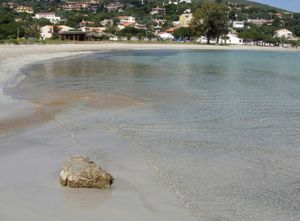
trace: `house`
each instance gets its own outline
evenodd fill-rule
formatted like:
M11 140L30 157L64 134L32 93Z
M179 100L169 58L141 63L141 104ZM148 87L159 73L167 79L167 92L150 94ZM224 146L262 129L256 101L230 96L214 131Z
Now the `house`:
M120 20L120 24L127 23L131 23L132 24L136 22L135 17L131 16L119 16L118 19Z
M272 19L268 20L269 19L248 19L247 22L250 23L254 24L255 25L260 26L264 24L268 25L272 25L273 21Z
M157 34L161 32L162 28L161 26L157 24L157 25L153 27L155 35L156 34Z
M292 32L286 29L280 29L276 31L275 32L274 37L277 38L281 38L292 39L293 37L293 36Z
M164 31L167 33L174 33L176 29L177 28L171 27L166 30Z
M44 18L50 21L50 22L55 24L60 22L61 20L61 18L55 15L56 14L51 12L48 12L44 13L39 13L35 14L35 17L33 18L39 19Z
M105 19L103 20L99 23L103 26L107 26L105 27L109 26L113 26L113 20L111 19Z
M169 0L168 2L168 6L169 5L173 4L176 5L178 4L178 0Z
M244 44L243 39L239 38L238 37L235 33L228 33L226 36L220 37L219 42L219 44L223 44L238 45L242 45ZM208 42L207 38L206 36L202 36L196 40L196 42L204 44L207 44ZM214 38L210 39L210 43L213 44L217 44L217 39L212 39Z
M105 29L106 31L106 27L93 27L83 26L85 27L81 27L80 30L84 32L89 32L100 33L104 31Z
M157 8L152 8L151 12L150 12L152 15L156 14L161 15L165 15L166 13L166 9L165 8L155 7Z
M246 22L242 21L233 21L232 27L236 29L243 29L245 27L244 23Z
M147 26L144 24L135 23L133 26L134 28L139 29L147 30Z
M243 44L243 40L240 38L234 33L228 33L227 35L219 40L219 43L224 44L238 45L242 45Z
M179 0L179 3L183 3L190 4L192 3L192 0Z
M13 8L17 7L17 4L13 2L7 2L7 7L11 9L15 9Z
M180 21L173 21L172 23L173 27L177 27L175 28L180 27Z
M31 7L20 5L18 6L17 6L16 10L18 13L22 13L33 14L33 8Z
M86 1L78 2L72 1L74 2L67 1L61 8L66 11L73 11L88 10L93 11L95 12L99 7L99 2L92 0L88 1Z
M166 19L159 19L155 18L151 20L156 24L161 25L163 25L168 22L167 21Z
M74 28L68 27L70 26L61 25L55 26L51 25L47 25L42 27L41 26L40 33L41 39L46 40L44 39L50 38L52 37L54 33L58 33L64 31L69 31L73 29Z
M166 40L173 40L174 38L174 37L171 33L163 32L161 33L158 34L158 35L161 39Z
M121 10L124 6L125 5L119 2L113 2L115 3L110 3L110 4L103 6L109 11L107 12L118 11L120 8Z
M83 20L79 23L80 27L83 27L93 25L95 24L95 22L87 21Z
M283 14L278 12L279 13L275 13L276 16L281 19L282 17L283 19Z
M186 14L181 14L179 17L179 22L181 27L188 27L193 17L193 14L192 13L188 13Z

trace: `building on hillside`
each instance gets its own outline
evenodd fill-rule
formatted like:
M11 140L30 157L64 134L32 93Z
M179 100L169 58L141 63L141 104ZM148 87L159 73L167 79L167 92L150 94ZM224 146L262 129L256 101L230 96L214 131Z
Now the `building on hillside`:
M191 3L193 2L190 0L169 0L167 4L170 5L172 4L177 5L180 3L192 4Z
M88 26L95 25L95 22L87 21L83 20L79 23L80 27L83 27Z
M107 12L118 11L120 9L122 9L125 5L119 2L113 2L115 3L110 3L110 4L103 6L109 11Z
M290 31L286 29L280 29L276 31L275 32L274 37L277 38L281 38L292 39L293 37L293 33Z
M18 13L22 13L33 14L33 8L28 6L18 5L20 6L17 6L16 10Z
M192 3L192 0L179 0L179 3L183 3L190 4Z
M275 17L276 16L281 19L283 18L283 14L278 12L279 13L275 13Z
M173 27L177 27L175 28L180 27L180 21L173 21L172 23Z
M112 27L114 22L113 21L112 19L105 19L103 20L99 23L103 26L108 27Z
M46 39L50 38L54 35L52 34L58 33L64 31L69 31L73 29L74 28L68 27L70 26L60 25L56 26L50 25L45 25L47 26L43 26L40 30L40 33L41 39L45 40Z
M191 13L187 13L189 14L183 14L179 16L179 22L181 27L188 27L193 17L193 14Z
M156 24L161 25L163 25L168 22L167 21L166 19L159 19L155 18L151 20Z
M152 8L151 12L150 12L152 15L156 14L161 15L165 15L166 13L166 9L165 8L155 7L157 8Z
M120 20L120 24L127 23L131 23L132 24L136 22L135 17L131 16L119 16L118 19Z
M85 1L79 2L71 1L67 1L61 8L66 11L75 11L86 10L93 11L95 12L99 7L99 2L97 1L92 0L90 1Z
M13 9L17 7L17 4L13 2L7 2L7 4L6 4L9 9Z
M185 9L183 13L183 14L187 14L191 13L191 9Z
M157 25L153 27L155 35L156 34L157 34L161 32L162 30L162 26L161 26L157 24Z
M247 22L250 23L254 24L255 25L260 26L264 24L268 25L272 25L272 24L274 20L270 19L271 20L265 19L248 19Z
M176 29L177 28L171 27L166 30L164 31L167 33L174 33Z
M245 22L243 21L233 21L232 26L233 28L238 29L243 29L245 26Z
M56 24L60 22L61 20L61 18L60 17L55 15L56 14L51 12L47 12L45 13L39 13L35 14L35 17L33 18L39 19L44 18L50 21L51 23Z
M178 5L178 2L180 1L176 0L169 0L168 3L168 5L175 4L173 5Z
M137 29L147 30L147 26L144 24L136 23L132 26Z

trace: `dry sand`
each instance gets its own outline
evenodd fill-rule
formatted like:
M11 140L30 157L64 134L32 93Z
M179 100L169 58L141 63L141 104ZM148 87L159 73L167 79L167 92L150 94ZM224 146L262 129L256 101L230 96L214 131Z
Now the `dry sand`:
M126 50L161 49L184 49L207 50L258 50L287 51L285 50L294 51L300 51L300 48L296 49L296 48L269 47L253 46L240 45L222 46L209 45L177 44L145 44L123 43L78 43L74 44L33 45L0 45L0 61L6 59L10 58L14 58L22 56L26 56L32 54L38 54L66 52L75 52L92 51L115 50Z

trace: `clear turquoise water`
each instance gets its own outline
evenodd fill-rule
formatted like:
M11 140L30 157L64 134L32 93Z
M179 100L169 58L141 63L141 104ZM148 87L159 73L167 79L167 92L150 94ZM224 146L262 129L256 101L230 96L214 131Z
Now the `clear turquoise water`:
M300 54L295 52L217 51L135 51L131 52L115 52L62 60L33 65L24 71L27 77L9 92L19 99L39 100L58 95L53 92L62 91L67 92L123 95L134 98L143 104L132 107L114 108L103 108L88 106L83 101L72 106L72 120L68 121L68 129L78 132L93 128L99 128L131 143L139 153L135 155L120 148L104 149L110 157L117 153L127 152L117 157L133 162L135 158L144 159L188 210L200 220L300 220L300 58Z

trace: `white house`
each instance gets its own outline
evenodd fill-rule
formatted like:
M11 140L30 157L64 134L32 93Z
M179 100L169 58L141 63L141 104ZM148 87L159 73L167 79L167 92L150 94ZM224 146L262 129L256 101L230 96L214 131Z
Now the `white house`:
M274 37L281 38L291 39L293 36L292 32L286 29L280 29L276 31L275 32Z
M206 36L202 36L197 39L196 40L197 43L207 44L208 42L208 41ZM210 39L210 43L212 44L216 44L216 39Z
M179 0L180 3L186 2L184 3L191 4L192 2L192 0Z
M55 29L53 25L48 25L41 27L40 32L41 39L46 40L44 39L50 38L52 37L55 30L53 29ZM60 32L65 31L69 31L74 28L72 28L68 26L62 25L56 26L57 30L55 31Z
M99 23L103 26L113 26L113 22L114 23L112 19L105 19L103 20Z
M80 30L84 32L88 32L101 33L106 30L106 27L95 27L83 26L85 27L81 27Z
M169 0L168 2L169 6L171 4L177 5L179 3L185 3L190 4L193 2L190 0Z
M161 39L166 40L173 40L174 38L175 37L171 34L166 32L161 32L163 33L159 33L158 35Z
M178 3L178 1L176 0L169 0L168 3L168 5L174 4L175 5L179 4Z
M233 28L238 29L243 29L245 25L244 26L244 21L233 21Z
M120 16L118 17L120 20L120 24L127 23L131 23L132 24L136 22L135 17L131 16Z
M44 18L49 20L50 22L55 24L61 21L61 18L60 17L55 15L55 13L49 12L50 13L46 12L48 13L39 13L35 14L35 17L33 18L39 19Z
M220 37L219 42L219 44L223 44L238 45L243 45L243 40L239 38L238 37L237 35L233 33L229 33L224 37ZM207 40L206 36L202 36L195 41L199 43L207 44ZM210 43L212 44L216 44L217 42L217 40L215 39L210 39Z
M166 14L166 9L165 8L155 7L154 9L153 7L150 13L150 14L155 15L153 14L164 15Z
M225 35L225 38L221 38L220 41L221 44L226 44L237 45L241 45L243 44L243 40L236 35L237 34L232 33L228 33L226 37Z

